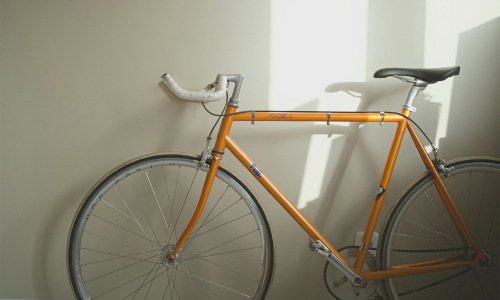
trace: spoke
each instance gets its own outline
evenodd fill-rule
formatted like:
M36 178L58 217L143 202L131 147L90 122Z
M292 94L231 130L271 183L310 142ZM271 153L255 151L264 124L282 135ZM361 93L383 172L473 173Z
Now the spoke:
M122 267L110 272L104 274L89 280L85 281L84 283L86 284L100 278L113 274L117 272L125 269L138 264L156 256L156 254L154 255L149 257L144 260L139 261L129 265ZM161 258L158 258L158 262L160 259Z
M442 201L442 199L438 196L440 200L439 205L438 204L437 205L435 200L433 200L426 190L424 193L425 197L432 206L434 212L437 212L443 209L444 204ZM441 226L449 233L457 232L456 228L454 226L452 227L451 228L450 223L452 224L451 220L451 216L446 211L445 217L442 218L442 220L450 220L447 222L441 222ZM413 203L411 207L414 207ZM436 193L438 193L437 191L436 189ZM422 214L420 211L419 212Z
M222 257L219 257L218 259L236 262L247 263L247 264L262 265L262 263L260 262L251 261L247 260L238 259ZM187 252L183 252L192 256L191 258L186 259L182 260L185 261L190 259L194 259L210 257L213 255L199 256L195 257L194 258L195 254ZM262 248L260 245L259 247L255 247L258 248ZM253 249L255 248L250 248ZM237 252L239 252L238 250Z
M461 294L462 286L463 288L464 277L466 277L462 275L460 279L460 285L459 283L458 288L456 294L456 296L452 299L456 299L460 298L457 296Z
M207 297L207 299L212 299L212 296L211 298L210 294L214 295L217 299L222 299L222 297L216 293L207 286L203 284L202 283L199 278L194 278L201 288L201 289L205 294Z
M262 246L254 246L256 247L252 247L240 249L229 251L217 253L206 255L199 255L185 259L183 259L183 261L187 261L189 260L205 258L210 257L218 256L227 254L240 252L257 249L262 248L264 247Z
M183 203L180 211L174 224L174 233L176 228L176 227L186 203L192 188L194 181L195 180L198 173L198 169L196 169L196 171L194 175L190 185ZM170 243L172 237L172 233L169 238L167 243Z
M197 291L196 293L198 296L198 292L200 289L203 294L204 292L205 297L202 298L207 299L212 299L208 293L209 291L212 295L213 293L217 298L221 299L221 297L216 294L216 293L212 291L207 287L202 284L201 284L200 280L191 275L191 274L187 268L186 266L185 268L185 274L187 275L191 282L195 291ZM193 277L195 279L198 284L200 288L198 289L193 281Z
M162 166L162 172L165 185L165 188L168 202L169 202L170 205L171 203L169 193L167 181L165 173L165 166Z
M144 229L144 226L142 226L127 204L122 196L116 188L114 185L113 188L119 196L122 201L132 216L135 221L139 226L143 233L144 233L148 240L152 240L151 239L147 234ZM135 190L133 185L129 178L130 177L127 177L127 181L131 186L133 190ZM153 247L153 249L155 248L153 244L154 243L150 241L150 242ZM151 231L153 232L152 228Z
M133 294L132 300L133 299L134 299L137 294L141 288L142 289L145 285L147 285L146 281L149 277L150 274L154 271L160 260L159 258L153 267L145 278L143 282L140 284L139 288L134 291L130 294L123 298L124 299L128 298L129 296ZM161 268L156 268L155 274L153 276L153 280L155 279L159 269ZM151 282L151 283L144 299L146 299L147 295L149 292L152 283L152 279Z
M177 194L177 190L180 174L180 166L178 166L177 175L176 181L174 189L174 193L172 203L172 208L170 212L170 216L169 221L170 219L173 223L173 211L175 203L176 196ZM174 222L173 224L173 233L175 240L177 240L176 227ZM170 243L171 237L171 235L168 240L168 243Z
M467 213L465 223L466 221L467 226L472 225L475 227L476 231L476 239L481 239L481 241L477 241L481 244L484 244L484 237L482 236L478 226L477 221L471 217L470 200L471 185L472 177L472 172L468 172L468 193L465 193L461 187L461 185L457 182L456 175L454 176L453 177L454 182L458 189L460 193L462 201L467 209ZM468 196L465 195L468 194Z
M470 199L469 201L470 195L471 176L471 172L468 172L469 178L468 182L469 184L469 196L465 196L465 194L461 186L457 181L456 174L454 177L453 175L453 180L461 196L460 198L464 204L467 209L467 218L466 222L467 226L472 223L472 224L476 229L476 239L479 238L482 240L484 239L481 235L480 231L477 224L477 221L473 220L470 216Z
M247 275L233 270L229 268L216 263L209 260L205 258L199 258L202 260L209 263L217 266L223 269L233 273L242 277L248 279L252 281L258 282L258 279L253 278Z
M488 179L488 173L485 174L485 180L484 178L482 189L481 187L482 194L480 197L480 199L476 199L475 202L479 202L479 213L478 211L477 216L476 220L478 220L482 217L483 213L482 214L483 211L484 197L486 189L486 183ZM481 238L481 241L476 241L485 246L488 244L488 237L484 237L479 228L477 221L473 223L476 230L476 235L475 233L476 240L478 237ZM470 199L471 187L470 187L472 180L470 180L469 185L469 202L471 202ZM471 173L471 177L472 179L472 175Z
M210 221L207 222L207 220L214 210L218 205L221 200L229 188L229 184L224 191L215 204L216 205L213 205L211 209L204 219L198 227L191 235L191 236L195 237L200 230ZM192 240L192 238L190 238L188 242L186 244L185 248L189 248L188 247Z
M98 295L93 297L92 299L95 299L111 292L132 282L145 276L151 273L149 272L147 272L143 274L128 281L122 284L104 292ZM162 268L162 266L161 266L157 268ZM166 270L165 271L160 274L160 275L164 273Z
M151 283L158 278L164 274L164 273L168 271L166 269L162 272L160 274L156 275L159 269L163 268L161 266L157 268L155 272L155 276L149 281L144 283L138 290L149 283ZM133 291L131 294L127 295L124 299L128 298L129 296L135 293L137 293L137 291ZM139 278L147 275L149 278L149 275L153 270L152 271L139 277ZM139 279L137 278L133 280L131 280L133 281ZM131 281L129 282L125 283L127 284L131 282ZM147 293L146 296L147 298ZM148 291L149 293L149 290ZM135 295L134 296L135 298Z
M433 229L416 222L403 217L402 219L408 222L425 229L438 235L444 237L454 240L456 240L456 239L450 236L440 232L433 226L431 226L435 228ZM446 239L442 239L448 244L451 246L454 246Z
M223 213L230 209L232 207L240 201L243 199L241 198L240 198L237 200L229 206L219 213L205 223L204 225L206 225L215 219Z
M152 232L157 242L160 243L156 234L153 227L152 226L149 219L142 206L140 206L141 208L142 213L145 217L148 223L151 228L151 232ZM133 183L130 179L131 178L127 177L127 181L130 185L132 190L136 191L136 189ZM134 218L135 219L137 219L133 213L130 210L127 205L127 207ZM154 250L155 248L153 242L150 242L151 245ZM147 235L145 231L143 229L143 232ZM161 255L159 251L157 255ZM148 239L150 239L148 235ZM126 204L125 201L124 203ZM123 201L123 198L122 199Z
M156 243L156 242L149 239L128 229L124 227L107 220L98 216L95 214L90 214L95 217L97 217L96 218L108 223L122 229L143 239L145 239L149 241L150 242ZM159 243L158 246L161 246Z
M170 282L172 282L172 287L170 295L170 298L173 299L173 294L175 289L176 293L177 291L175 287L175 285L177 278L177 269L176 267L174 273L173 271L174 280Z
M197 237L222 227L234 222L243 218L247 216L253 214L250 212L246 214L236 218L227 222L217 226L208 230L191 237L190 240L192 240ZM258 228L255 230L259 230Z
M118 259L122 258L126 258L134 260L138 260L152 263L156 263L154 262L143 259L132 257L134 256L147 253L157 251L155 250L151 250L140 252L135 253L127 255L123 255L92 249L81 247L80 249L88 251L96 252L110 255L117 256L115 257L106 259L83 264L80 264L81 267L93 264L109 261Z
M168 283L163 294L162 299L163 300L165 297L169 287L172 285L172 290L170 299L173 299L173 292L175 289L175 294L176 292L178 298L180 299L180 297L176 288L175 287L175 280L177 272L177 268L173 268L175 269L169 269L173 271L169 274L168 269L167 270L167 281ZM173 284L171 279L173 275L174 277L174 282ZM175 274L175 275L173 274L174 272Z
M410 238L421 240L436 242L440 242L440 240L431 239L425 238L409 235L398 233L394 233L397 235L401 237Z
M199 253L198 255L201 255L213 250L221 247L235 241L251 234L254 232L258 231L258 229L256 229L254 230L249 232L245 234L243 234L235 238L220 244L209 249L204 251L204 252Z
M476 281L478 286L480 286L479 290L481 291L482 297L481 299L492 299L494 298L490 295L491 296L487 296L488 291L482 279L479 278L479 276L478 272L474 272L474 277Z
M135 219L131 217L125 213L108 202L106 200L102 199L102 201L112 208L120 213L124 216L126 217L138 225L142 228L147 229L145 230L151 231L151 229L150 229L145 226L141 224Z
M189 276L191 276L197 279L201 280L210 284L224 289L239 295L243 296L247 298L251 298L252 297L243 293L230 288L225 286L221 284L219 284L209 280L193 274L189 272Z
M166 286L166 287L162 297L162 300L164 299L167 291L170 284L170 283ZM170 282L170 278L169 280L168 278L168 282ZM168 271L167 273L167 278L168 276Z
M173 201L170 200L170 194L169 192L167 180L165 172L165 166L162 166L162 171L163 179L165 186L165 190L167 198L169 209L170 207L170 213L169 220L167 223L167 228L169 228L168 225L172 219L174 205ZM176 238L175 232L173 232L174 236L175 240ZM172 232L169 231L169 234L172 235ZM174 229L172 230L176 231ZM179 168L180 170L180 167Z
M145 215L146 219L149 225L152 229L154 237L155 237L156 241L157 244L160 245L160 241L159 241L157 236L149 219L145 213ZM154 245L152 245L153 247L154 250ZM153 244L153 242L150 243Z
M149 176L146 170L145 169L145 173L149 184L151 188L151 190L153 194L159 209L163 219L168 233L171 234L170 229L168 225L162 209L159 202L158 198L155 192Z
M431 227L432 225L432 229L425 226L416 222L405 219L407 221L426 229L437 234L442 237L446 237L450 239L455 240L456 239L452 237L443 233L439 232L435 225L430 221L429 220L425 214L420 211L416 206L412 205L415 209L427 222ZM445 238L441 239L446 242L448 245L453 246L451 242L447 239L443 239Z
M104 236L90 231L84 230L84 233L87 233L95 236L113 243L118 245L124 247L137 251L141 251L141 250L130 246L120 242L116 241Z

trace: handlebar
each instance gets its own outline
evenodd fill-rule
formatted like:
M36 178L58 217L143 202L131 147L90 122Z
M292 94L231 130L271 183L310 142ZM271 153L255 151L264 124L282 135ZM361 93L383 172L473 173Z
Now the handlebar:
M168 89L178 97L185 100L197 102L211 102L219 100L225 96L227 88L228 79L226 75L218 75L215 82L207 86L204 90L199 92L193 91L189 91L182 88L178 85L168 73L164 73L161 77L164 84ZM215 91L211 91L214 87Z
M240 74L219 74L214 82L208 85L203 91L197 92L184 90L178 85L168 73L161 76L163 84L178 97L185 100L196 102L211 102L219 100L225 96L228 86L228 82L232 82L235 84L232 93L232 95L229 100L228 105L234 106L238 107L238 98L242 83L244 79L244 76ZM215 88L212 92L211 90Z

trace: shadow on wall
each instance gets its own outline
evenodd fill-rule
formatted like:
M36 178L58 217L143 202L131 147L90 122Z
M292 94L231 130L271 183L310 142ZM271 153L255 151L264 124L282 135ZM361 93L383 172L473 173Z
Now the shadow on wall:
M353 238L356 232L364 228L393 137L396 127L395 123L386 123L382 126L378 123L352 123L347 126L339 126L334 123L319 133L327 144L327 134L338 135L332 142L326 160L316 162L317 173L314 175L316 180L321 182L319 197L309 200L302 211L329 240L338 248L353 244ZM347 82L331 84L325 88L325 92L338 94L346 93L359 103L355 111L392 111L399 112L411 85L392 79L385 79L372 82ZM403 187L412 179L424 171L423 165L418 160L418 156L410 139L405 138L400 153L391 185L388 191L382 214L383 216ZM432 140L435 140L439 112L442 105L430 101L430 95L422 93L414 104L418 107L418 121ZM307 251L302 251L298 261L309 261L308 273L315 277L325 262L318 257L313 256ZM321 280L310 284L317 293L326 293ZM315 110L319 104L319 100L313 100L304 107L299 107L298 110L306 109ZM381 217L376 230L380 233L380 227L384 218ZM322 172L319 164L326 164L326 169ZM307 150L302 157L308 157ZM299 167L306 169L307 165Z
M500 120L497 115L500 108L500 89L498 80L500 69L500 61L499 57L500 49L500 18L496 18L479 26L460 34L459 38L457 58L457 65L461 65L461 74L457 77L453 87L448 128L446 136L440 143L443 150L451 157L457 157L469 155L486 155L500 157Z
M311 218L319 229L329 232L332 227L332 219L345 220L345 215L349 215L349 220L365 220L370 208L370 203L376 190L394 134L395 124L365 123L367 124L351 123L346 127L338 127L331 133L342 135L333 141L330 152L328 156L326 172L322 174L317 174L318 178L323 178L323 183L321 187L320 198L309 202L303 210L306 215ZM407 94L410 85L389 79L372 82L348 82L331 84L324 90L328 93L334 93L343 92L359 99L359 105L355 111L393 111L398 112ZM395 189L390 189L391 194L397 194L400 190L401 184L405 184L411 178L418 175L420 169L414 167L415 159L407 159L417 154L408 138L401 149L397 167L400 169L399 175L404 170L417 170L415 174L405 174L393 178L391 185ZM435 138L440 104L430 102L427 94L423 94L417 100L415 104L418 108L421 121L425 126L423 126L431 140ZM365 224L353 222L359 227L345 226L336 226L333 236L337 240L341 239L343 243L350 243L355 231L362 228ZM388 197L389 206L394 198Z

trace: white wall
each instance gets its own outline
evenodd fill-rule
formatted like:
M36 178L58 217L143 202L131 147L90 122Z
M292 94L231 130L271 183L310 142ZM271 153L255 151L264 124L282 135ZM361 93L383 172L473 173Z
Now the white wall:
M108 170L125 160L144 153L169 150L199 152L213 120L199 105L181 103L159 85L159 76L168 70L188 89L200 89L218 73L241 73L247 75L240 98L242 109L341 109L400 110L399 99L406 95L406 85L391 79L374 81L371 76L378 68L392 66L430 67L462 65L462 75L429 88L418 100L416 117L439 145L445 158L476 154L500 156L498 82L500 43L500 4L496 1L440 1L440 5L426 1L233 1L225 0L203 1L60 1L0 1L0 297L72 299L65 265L66 241L69 227L78 204L92 184ZM235 138L283 190L338 247L352 243L353 234L364 226L353 221L365 217L374 195L392 131L393 125L333 126L302 124L287 132L281 124L236 125ZM270 299L302 299L327 297L322 283L322 260L309 252L307 245L308 239L269 198L264 190L252 183L271 218L278 249L278 263ZM400 172L391 185L386 208L409 179L422 171L406 142L396 169ZM251 178L227 155L224 162L250 182ZM272 138L273 151L266 152Z

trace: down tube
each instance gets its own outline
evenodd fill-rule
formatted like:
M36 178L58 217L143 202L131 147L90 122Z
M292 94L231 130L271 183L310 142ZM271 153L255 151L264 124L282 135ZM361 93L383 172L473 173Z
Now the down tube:
M276 200L313 240L319 240L338 258L346 265L349 266L349 264L345 259L321 233L283 193L275 185L257 166L250 158L235 142L231 137L226 136L226 146L241 163L250 171L263 187L265 187Z

